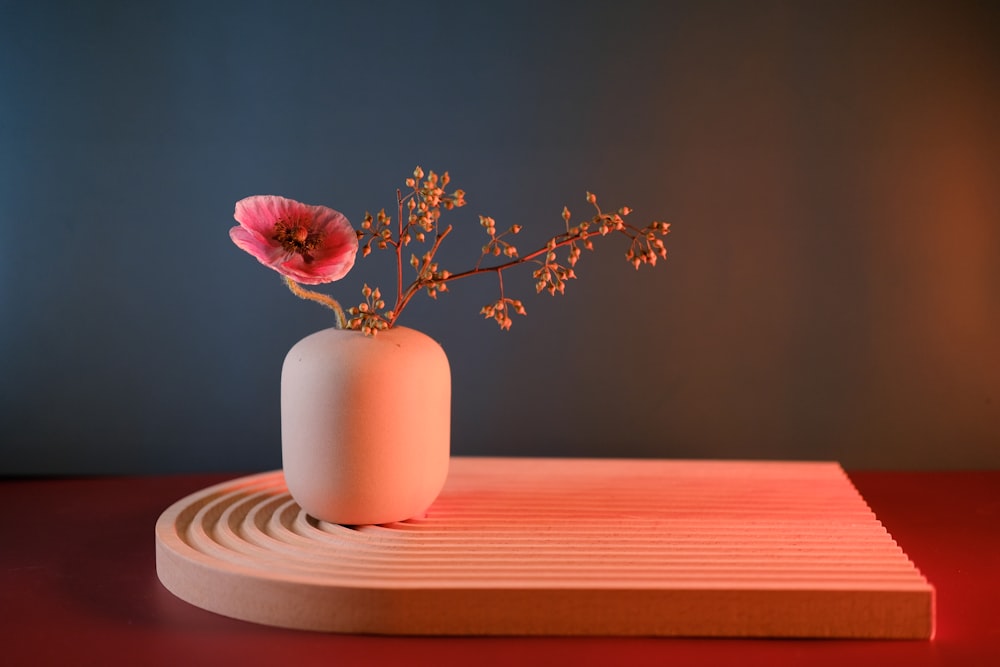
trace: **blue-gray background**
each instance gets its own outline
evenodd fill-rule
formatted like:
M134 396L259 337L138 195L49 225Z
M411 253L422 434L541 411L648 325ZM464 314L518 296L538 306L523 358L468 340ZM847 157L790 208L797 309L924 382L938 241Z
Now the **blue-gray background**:
M276 275L234 247L227 236L236 199L268 192L337 208L357 223L365 211L393 205L395 189L416 165L449 171L471 204L450 217L457 229L441 258L454 271L473 260L482 239L476 214L525 225L522 247L558 229L563 204L583 215L588 188L609 206L630 205L637 221L672 221L668 262L637 273L624 262L622 245L610 239L582 261L565 297L535 296L529 272L507 275L508 294L523 298L529 313L504 334L477 313L496 293L492 277L461 283L435 303L421 297L402 322L435 336L449 352L454 376L453 453L460 454L834 459L849 467L950 468L1000 466L1000 26L994 2L191 2L42 2L0 3L0 474L249 471L279 467L278 377L284 352L300 338L331 323L327 311L289 296ZM329 292L350 303L375 275L368 261Z

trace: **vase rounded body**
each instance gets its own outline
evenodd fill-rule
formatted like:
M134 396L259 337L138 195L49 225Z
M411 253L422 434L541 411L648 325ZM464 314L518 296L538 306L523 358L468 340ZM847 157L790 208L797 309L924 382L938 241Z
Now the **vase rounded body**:
M310 335L293 346L284 360L281 381L282 464L287 487L294 500L311 516L327 522L349 525L381 524L409 519L423 514L439 494L447 476L450 451L451 376L447 357L437 341L413 329L394 327L369 337L357 331L327 329Z

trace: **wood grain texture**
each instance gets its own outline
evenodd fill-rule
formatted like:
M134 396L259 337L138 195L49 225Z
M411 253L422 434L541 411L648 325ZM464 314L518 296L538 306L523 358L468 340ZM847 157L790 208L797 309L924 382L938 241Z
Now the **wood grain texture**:
M462 635L600 635L894 638L927 639L934 633L934 590L871 512L840 466L834 463L718 461L489 458L456 458L442 494L423 518L382 526L347 527L320 522L305 514L288 495L281 472L263 473L214 486L179 501L162 514L156 526L157 572L163 584L177 596L197 606L231 617L275 626L352 633Z

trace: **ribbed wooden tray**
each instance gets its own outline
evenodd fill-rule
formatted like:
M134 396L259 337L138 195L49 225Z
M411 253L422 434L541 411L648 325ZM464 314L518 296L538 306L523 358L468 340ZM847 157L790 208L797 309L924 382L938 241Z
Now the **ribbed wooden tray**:
M231 617L275 626L352 633L467 635L598 635L929 638L933 632L933 589L878 521L839 465L834 463L496 458L453 458L446 488L424 517L386 526L347 527L319 522L303 513L287 492L281 472L264 473L217 485L178 501L163 513L156 525L157 572L163 584L177 596L197 606Z

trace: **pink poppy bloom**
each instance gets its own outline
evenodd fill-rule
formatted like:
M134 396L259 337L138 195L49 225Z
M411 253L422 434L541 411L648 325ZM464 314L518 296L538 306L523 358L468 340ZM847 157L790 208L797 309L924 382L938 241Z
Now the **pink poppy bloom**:
M234 217L241 224L231 228L230 235L234 243L264 264L298 283L317 284L335 281L345 276L353 266L358 247L357 233L343 214L327 207L307 205L290 199L271 195L259 195L245 198L236 203Z

